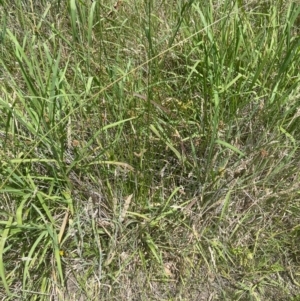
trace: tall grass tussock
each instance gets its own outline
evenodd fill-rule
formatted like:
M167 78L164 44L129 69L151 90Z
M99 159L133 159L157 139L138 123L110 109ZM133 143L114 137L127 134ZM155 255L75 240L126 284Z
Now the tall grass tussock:
M200 300L300 300L300 151L300 88L299 84L300 48L300 9L298 1L266 0L201 1L191 0L165 1L39 0L1 0L0 5L0 178L0 300Z

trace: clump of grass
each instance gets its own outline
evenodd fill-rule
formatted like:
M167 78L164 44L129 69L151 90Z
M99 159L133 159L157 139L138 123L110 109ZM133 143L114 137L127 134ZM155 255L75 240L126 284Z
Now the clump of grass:
M2 300L48 300L52 295L58 300L157 300L297 300L299 296L299 253L297 247L299 236L299 82L298 75L299 55L298 20L300 11L293 2L225 1L219 4L177 1L176 5L149 1L107 3L75 1L33 4L6 0L1 9L1 79L0 106L1 168L0 275Z

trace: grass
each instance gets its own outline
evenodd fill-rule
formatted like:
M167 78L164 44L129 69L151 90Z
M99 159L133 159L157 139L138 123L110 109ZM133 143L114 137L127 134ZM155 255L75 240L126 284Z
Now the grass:
M201 4L195 0L170 2L156 1L39 1L3 0L1 4L0 61L1 90L0 95L1 190L0 219L0 300L300 300L299 223L300 204L299 169L299 120L300 10L294 1L210 1Z

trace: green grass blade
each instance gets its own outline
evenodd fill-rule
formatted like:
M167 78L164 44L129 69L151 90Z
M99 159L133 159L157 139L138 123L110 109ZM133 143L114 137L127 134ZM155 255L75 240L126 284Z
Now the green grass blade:
M88 41L89 49L92 45L92 37L93 27L93 23L95 11L96 2L93 2L91 6L89 15L88 20Z
M47 231L42 231L42 232L37 238L33 244L30 248L28 254L23 254L27 256L23 256L22 260L25 261L24 268L22 284L23 285L23 289L27 289L26 288L27 279L30 279L30 267L35 264L38 259L39 255L40 257L40 252L36 249L41 245L39 244L43 244L46 249L46 245L44 241L43 240L47 235Z
M234 146L222 140L217 139L215 142L216 143L224 146L229 149L230 149L236 153L237 153L243 157L245 156L245 153L244 153Z
M70 4L69 2L70 7L71 25L72 29L72 33L74 42L77 42L78 40L77 20L77 12L76 1L74 0L70 0Z
M11 294L9 287L7 283L5 271L3 256L4 254L4 249L6 241L8 237L13 220L13 217L10 217L6 223L5 229L3 231L1 236L0 247L0 276L5 290L8 296L12 295Z

